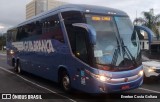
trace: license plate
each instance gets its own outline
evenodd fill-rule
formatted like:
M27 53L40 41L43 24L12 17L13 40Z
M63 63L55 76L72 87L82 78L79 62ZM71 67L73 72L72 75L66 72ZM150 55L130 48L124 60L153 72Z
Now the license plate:
M125 85L121 87L122 90L126 90L130 88L130 86L129 85Z

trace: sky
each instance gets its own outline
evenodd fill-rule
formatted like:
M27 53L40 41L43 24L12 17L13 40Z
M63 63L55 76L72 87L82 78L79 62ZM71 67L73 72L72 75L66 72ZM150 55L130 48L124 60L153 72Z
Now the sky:
M152 8L154 9L154 13L156 14L160 14L160 0L58 0L56 1L61 1L70 3L81 4L85 4L96 5L109 7L119 9L125 11L130 17L132 21L137 17L142 17L142 12L144 11L148 11ZM2 32L6 32L7 29L16 25L24 21L25 21L25 8L26 4L33 0L0 0L0 33Z

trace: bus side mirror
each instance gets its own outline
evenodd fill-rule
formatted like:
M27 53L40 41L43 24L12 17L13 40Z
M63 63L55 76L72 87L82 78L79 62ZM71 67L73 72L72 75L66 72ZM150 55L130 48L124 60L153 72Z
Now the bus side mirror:
M73 25L73 26L82 28L86 30L88 32L89 36L90 42L92 45L96 45L96 32L94 28L93 27L93 26L83 23L75 23L71 25Z

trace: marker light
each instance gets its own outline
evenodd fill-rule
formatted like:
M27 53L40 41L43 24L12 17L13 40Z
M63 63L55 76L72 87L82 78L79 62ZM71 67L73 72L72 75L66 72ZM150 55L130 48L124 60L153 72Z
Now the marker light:
M77 52L76 54L79 56L80 56L80 53Z
M143 70L141 70L138 75L143 76Z

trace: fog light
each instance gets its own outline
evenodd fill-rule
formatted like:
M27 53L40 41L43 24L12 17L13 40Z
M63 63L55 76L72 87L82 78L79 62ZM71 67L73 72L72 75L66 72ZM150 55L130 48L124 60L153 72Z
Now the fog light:
M143 71L142 69L139 73L140 76L143 76Z

